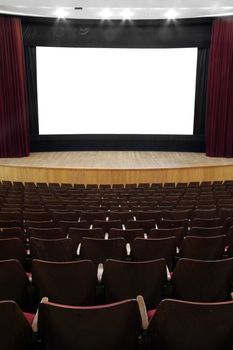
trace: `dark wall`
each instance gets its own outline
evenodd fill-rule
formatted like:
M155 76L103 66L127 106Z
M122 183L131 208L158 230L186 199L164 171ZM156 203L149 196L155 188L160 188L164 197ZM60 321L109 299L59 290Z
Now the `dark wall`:
M210 44L212 19L179 20L175 22L159 21L135 21L131 23L123 23L119 21L69 20L58 21L53 19L41 19L24 17L23 22L23 33L26 57L26 62L28 82L31 138L31 151L71 150L157 150L180 151L205 151L204 140L205 108L206 88L206 83L208 71L208 51ZM92 47L152 48L166 48L199 47L197 81L197 86L195 108L194 135L87 135L53 135L43 136L38 134L38 117L36 75L36 46Z

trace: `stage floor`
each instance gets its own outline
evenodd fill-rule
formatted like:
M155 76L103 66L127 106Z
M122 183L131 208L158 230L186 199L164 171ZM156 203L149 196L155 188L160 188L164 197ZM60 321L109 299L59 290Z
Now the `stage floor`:
M233 158L214 158L208 157L203 153L175 152L144 152L114 151L88 152L51 152L31 153L30 157L22 158L12 158L0 159L0 166L36 167L51 168L57 168L82 169L86 168L95 169L156 169L193 167L220 166L233 165Z
M88 152L84 151L82 152L53 152L31 153L30 157L22 158L10 158L0 159L0 178L4 180L9 179L13 181L32 181L84 183L128 183L151 182L178 182L218 180L233 179L233 158L211 158L202 153L172 152L158 152L102 151L100 152L96 151Z

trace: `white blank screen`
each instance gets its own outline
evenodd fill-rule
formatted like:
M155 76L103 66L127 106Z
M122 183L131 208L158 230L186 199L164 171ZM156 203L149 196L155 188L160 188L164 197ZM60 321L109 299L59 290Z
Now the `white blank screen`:
M37 79L39 123L39 134L156 134L193 134L194 108L196 75L197 53L197 48L173 49L141 49L87 48L75 48L37 47Z

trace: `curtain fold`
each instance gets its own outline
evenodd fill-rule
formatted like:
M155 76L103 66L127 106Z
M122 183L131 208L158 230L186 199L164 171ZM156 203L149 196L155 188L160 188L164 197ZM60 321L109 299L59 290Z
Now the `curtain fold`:
M30 47L26 46L25 49L25 60L27 76L28 98L28 99L29 121L31 134L35 133L37 135L39 134L38 117L38 109L37 88L37 82L36 61L36 47Z
M30 143L28 119L28 106L26 82L26 76L23 41L22 34L21 21L19 18L7 16L0 16L0 157L21 157L29 155Z
M233 19L227 19L225 20L216 20L213 25L212 34L210 54L208 85L207 112L206 123L206 153L208 156L225 157L233 157Z
M195 105L194 128L194 135L200 135L200 134L204 135L205 131L206 106L207 85L209 56L209 49L207 48L199 48L198 50L197 69L196 82Z

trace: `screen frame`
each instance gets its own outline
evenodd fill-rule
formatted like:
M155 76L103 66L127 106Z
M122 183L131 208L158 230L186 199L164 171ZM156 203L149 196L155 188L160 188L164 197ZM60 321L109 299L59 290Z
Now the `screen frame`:
M39 135L46 135L76 134L87 135L105 134L156 135L160 134L167 135L193 135L197 65L197 48L148 49L126 48L75 48L53 47L36 47Z
M38 122L38 112L37 99L35 95L36 88L35 84L36 78L36 46L92 47L120 47L128 48L132 47L141 48L181 48L186 47L209 48L210 42L212 23L212 19L186 20L181 20L174 23L169 23L166 21L134 21L134 23L127 23L123 24L118 21L112 21L108 23L104 23L101 21L76 21L57 22L52 19L25 18L23 21L23 34L26 56L27 77L29 89L29 104L31 151L101 150L121 150L176 151L203 152L205 148L204 135L205 131L203 125L194 129L194 135L114 135L110 134L98 135L93 134L89 135L39 135ZM160 36L154 36L160 30ZM31 93L34 89L34 95Z

